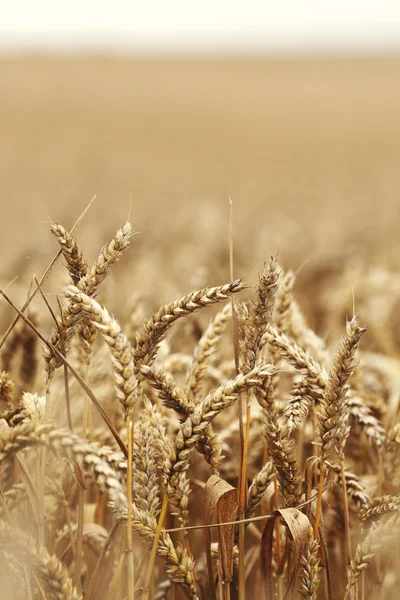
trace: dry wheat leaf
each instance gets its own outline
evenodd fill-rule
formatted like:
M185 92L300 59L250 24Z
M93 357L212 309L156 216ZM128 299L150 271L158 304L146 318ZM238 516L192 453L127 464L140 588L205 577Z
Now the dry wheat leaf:
M267 600L273 600L274 596L272 581L272 556L273 536L275 519L280 517L289 531L294 544L295 557L293 574L291 574L290 583L294 580L298 567L300 558L308 538L308 532L311 525L309 520L306 515L294 508L288 508L286 509L277 509L271 515L272 518L268 520L263 533L261 541L261 567L265 593Z
M227 482L216 475L212 475L208 480L205 487L204 508L204 524L207 525L211 524L215 509L217 509L217 522L219 523L235 521L238 506L237 497L237 490ZM232 580L233 564L234 525L227 525L219 528L219 554L224 581L228 582ZM210 549L211 543L210 529L205 527L207 563L210 587L214 596L214 588L211 559L211 553Z

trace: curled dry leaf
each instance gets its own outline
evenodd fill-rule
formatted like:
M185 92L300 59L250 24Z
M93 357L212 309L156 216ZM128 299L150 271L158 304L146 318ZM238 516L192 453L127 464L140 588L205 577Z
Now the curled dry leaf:
M271 517L267 522L261 540L261 567L265 593L267 600L273 600L274 596L272 571L273 541L274 525L277 518L281 519L288 530L293 541L295 557L293 571L290 577L289 588L295 578L299 565L300 559L308 539L308 535L311 524L307 516L295 508L288 508L284 509L278 509L271 513Z
M215 509L217 510L217 523L231 522L235 520L238 506L237 497L237 490L227 482L216 475L212 475L208 480L205 487L204 508L204 524L207 525L211 524ZM228 525L218 528L219 536L219 556L222 574L224 583L228 584L232 579L233 565L234 525ZM211 542L210 529L206 527L205 531L207 554L207 561L209 580L211 590L214 598L214 588L211 558Z

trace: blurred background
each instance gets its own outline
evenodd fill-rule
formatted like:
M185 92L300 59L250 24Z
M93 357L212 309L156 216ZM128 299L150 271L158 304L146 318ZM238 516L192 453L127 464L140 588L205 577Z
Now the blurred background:
M328 260L335 270L347 262L395 261L398 239L400 128L400 4L396 2L320 2L296 0L277 3L205 1L198 5L182 1L135 3L116 0L112 3L72 0L63 6L42 0L10 3L2 9L0 24L0 176L2 215L0 223L1 279L41 270L57 247L48 230L49 218L70 227L95 194L97 199L76 234L85 252L98 245L130 216L137 232L136 257L149 253L146 269L152 264L151 253L159 252L166 275L175 280L182 269L184 276L220 266L227 280L229 196L234 206L236 274L256 273L270 252L281 252L282 262L296 269L306 262L301 277L317 279L313 266ZM180 291L186 292L193 282L189 277Z

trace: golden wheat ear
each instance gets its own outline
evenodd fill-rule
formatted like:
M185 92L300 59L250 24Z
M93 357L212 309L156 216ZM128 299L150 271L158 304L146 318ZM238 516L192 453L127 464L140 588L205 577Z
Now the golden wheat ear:
M126 337L117 321L95 300L86 294L80 292L78 288L71 286L67 289L66 297L70 302L72 311L88 318L93 325L102 335L110 350L113 368L115 387L118 399L122 407L124 418L127 421L133 413L138 397L138 383L135 373L132 347Z
M154 362L159 345L172 325L179 319L211 305L219 302L228 300L232 295L243 290L244 286L240 280L235 281L219 287L209 287L195 291L179 299L165 305L158 310L143 326L137 334L134 355L138 370L139 372L141 364L146 364L150 365Z
M68 575L68 571L61 561L54 555L50 555L45 548L35 548L34 540L28 535L17 528L12 527L0 521L0 543L3 550L7 551L8 560L13 559L18 562L21 570L20 577L22 576L24 566L33 572L38 579L45 595L50 600L82 600L82 596L77 591Z
M87 274L79 279L77 286L80 292L92 297L97 293L98 288L129 247L132 235L132 227L130 223L126 223L122 229L118 230L115 236L108 245L104 246L92 267L88 269ZM72 307L69 301L62 306L61 313L57 318L57 326L53 331L50 340L51 344L62 353L66 352L78 326L84 317L82 312ZM56 369L62 365L61 359L46 346L43 349L43 355L45 362L46 379L49 384ZM91 344L92 339L88 335Z
M50 230L57 240L60 246L66 265L68 271L73 283L77 284L81 278L87 274L88 270L88 263L84 260L82 252L79 249L77 244L71 233L66 230L62 225L55 223L51 225Z

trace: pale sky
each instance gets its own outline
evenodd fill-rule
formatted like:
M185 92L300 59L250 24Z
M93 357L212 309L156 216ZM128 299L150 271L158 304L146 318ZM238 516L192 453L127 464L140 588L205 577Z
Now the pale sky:
M187 0L138 1L110 0L106 2L99 0L69 0L63 3L52 0L7 1L0 7L0 50L40 50L77 51L82 49L104 51L229 51L237 52L262 50L289 51L348 50L364 52L400 49L400 0L373 1L343 0L251 0L236 2L229 0L202 0L198 2Z

